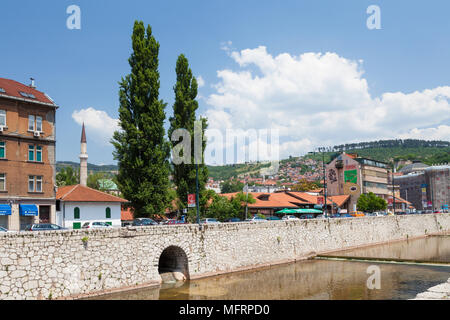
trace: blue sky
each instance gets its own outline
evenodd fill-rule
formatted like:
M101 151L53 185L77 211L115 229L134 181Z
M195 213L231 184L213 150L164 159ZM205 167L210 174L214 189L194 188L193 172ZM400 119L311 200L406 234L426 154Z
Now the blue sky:
M0 36L2 47L0 51L0 76L26 83L34 76L38 89L48 93L60 107L57 112L57 160L78 161L81 125L75 120L90 116L87 110L106 113L111 120L118 117L118 81L129 72L130 38L134 21L141 20L152 26L154 36L160 43L161 98L168 103L167 116L171 114L176 59L181 52L187 56L194 74L205 81L199 92L200 112L211 118L210 124L223 130L230 126L236 128L261 128L262 123L256 113L274 115L266 126L275 126L298 115L296 122L281 132L282 156L301 154L319 145L385 138L429 138L450 139L450 75L450 3L446 1L330 1L212 1L81 1L21 1L3 0L0 15ZM113 163L112 148L107 142L108 133L87 124L89 163ZM73 3L81 8L81 30L66 29L66 8ZM381 30L369 30L366 25L368 5L377 4L381 10ZM268 95L267 86L285 81L309 84L290 92L278 91ZM230 78L249 85L250 94L232 87ZM286 63L292 63L292 70L303 70L298 77L282 70ZM354 114L368 114L374 112L376 121L369 116L353 121ZM307 53L316 53L314 57L300 56ZM250 74L250 80L244 76L245 71ZM219 76L219 71L228 71ZM297 126L305 128L303 133Z

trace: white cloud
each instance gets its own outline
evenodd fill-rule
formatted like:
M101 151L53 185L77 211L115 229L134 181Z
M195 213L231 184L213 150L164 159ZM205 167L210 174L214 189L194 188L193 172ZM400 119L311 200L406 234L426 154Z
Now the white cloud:
M84 121L88 143L91 135L93 138L92 140L98 141L105 145L109 145L109 142L113 135L114 131L119 130L118 119L114 119L109 116L105 111L99 110L90 107L86 109L76 110L72 113L72 117L76 123L77 123L81 126Z
M203 78L199 75L196 79L198 84L199 89L200 88L204 86L205 84L205 82Z
M209 128L222 130L231 129L248 129L277 128L280 133L280 157L284 158L290 155L297 155L310 151L317 146L329 146L343 143L379 139L406 138L437 139L450 140L450 86L445 86L409 93L397 92L393 93L387 92L378 97L371 97L367 80L363 77L362 60L355 61L344 58L335 53L304 53L297 56L286 53L273 56L268 53L266 47L262 46L229 53L230 57L236 62L239 68L235 70L226 69L217 71L219 82L212 88L216 90L205 99L211 107L205 112L209 122ZM230 48L231 43L223 45L225 51Z

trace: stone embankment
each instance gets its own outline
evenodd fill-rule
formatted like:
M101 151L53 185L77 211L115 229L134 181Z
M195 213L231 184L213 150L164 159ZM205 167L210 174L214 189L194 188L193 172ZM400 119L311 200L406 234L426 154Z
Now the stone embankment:
M427 290L427 291L417 294L416 298L411 300L450 300L450 278L449 278L446 283L443 283L432 287Z
M145 285L158 285L163 281L181 278L191 279L305 259L310 256L327 252L426 236L450 231L450 214L417 215L331 219L317 219L294 221L251 222L202 225L182 225L79 230L24 232L13 234L0 234L0 299L51 299L65 297L74 297Z

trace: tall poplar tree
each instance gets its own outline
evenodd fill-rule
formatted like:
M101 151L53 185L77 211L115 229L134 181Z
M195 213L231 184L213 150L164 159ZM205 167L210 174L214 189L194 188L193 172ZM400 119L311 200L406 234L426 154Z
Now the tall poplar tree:
M121 80L119 95L120 104L119 111L119 123L121 130L115 132L111 143L115 146L114 157L118 160L119 172L117 178L119 187L125 199L129 200L136 217L150 217L156 214L163 214L168 204L169 168L170 145L165 136L164 122L165 118L165 103L159 99L159 92L160 84L158 66L159 43L153 37L151 27L147 25L147 31L142 21L135 21L132 37L132 47L133 51L128 61L131 68L131 73Z
M190 160L190 164L186 163L176 164L173 165L173 181L177 188L177 193L181 207L187 207L187 195L191 193L196 193L196 171L194 159L195 158L194 141L194 129L196 118L196 111L198 108L198 102L196 101L198 86L196 79L193 75L186 57L182 54L177 58L176 69L177 80L174 88L175 100L173 107L173 117L170 118L170 126L168 134L170 140L173 132L177 129L186 129L191 137ZM204 161L204 151L206 147L206 142L203 138L201 145L201 162L198 166L199 187L200 199L200 206L204 207L206 203L205 194L205 187L208 177L208 171ZM207 118L200 118L202 138L207 127ZM171 141L173 147L179 143L179 141Z

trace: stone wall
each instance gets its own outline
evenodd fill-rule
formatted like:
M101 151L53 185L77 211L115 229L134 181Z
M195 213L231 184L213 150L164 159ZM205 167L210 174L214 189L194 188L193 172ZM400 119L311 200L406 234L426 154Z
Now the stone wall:
M420 215L352 218L262 222L230 223L203 225L200 231L198 225L183 225L119 228L107 230L71 230L65 231L9 233L0 235L0 299L50 299L90 293L145 284L158 284L161 280L158 270L161 255L165 250L163 267L171 266L186 273L188 277L194 278L246 268L295 260L314 254L346 248L422 236L450 230L450 214ZM175 256L170 259L171 251Z

